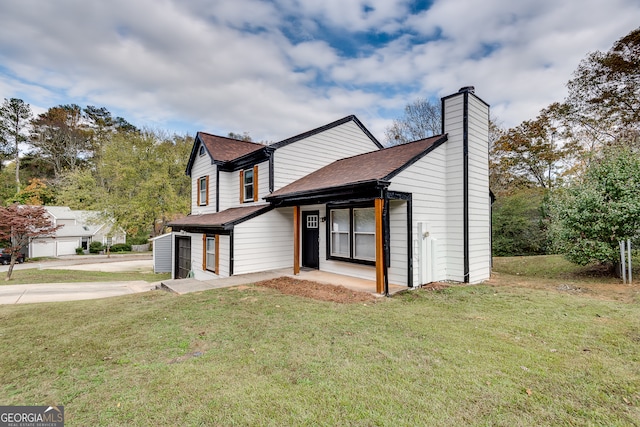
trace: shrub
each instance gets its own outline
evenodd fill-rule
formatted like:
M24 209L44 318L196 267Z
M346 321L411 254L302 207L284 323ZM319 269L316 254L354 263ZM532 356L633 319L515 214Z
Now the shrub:
M75 250L75 251L77 255L81 255L84 254L84 251L82 247L77 247Z
M92 241L89 248L90 253L97 253L103 250L104 248L102 243L98 241Z
M115 244L110 247L110 251L113 252L120 252L131 251L131 245L126 243L122 243L120 244Z
M145 244L149 242L148 236L134 236L130 237L127 237L127 243L131 245L140 245Z

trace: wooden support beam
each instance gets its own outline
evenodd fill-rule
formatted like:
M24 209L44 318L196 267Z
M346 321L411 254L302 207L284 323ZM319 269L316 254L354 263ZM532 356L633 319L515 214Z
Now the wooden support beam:
M300 235L301 231L300 220L300 206L294 206L293 215L293 223L294 233L293 237L294 241L293 243L294 251L293 270L294 275L298 275L300 271Z
M384 248L383 223L383 215L384 199L375 199L375 245L376 267L376 292L381 294L384 293L384 270L385 256L383 248Z

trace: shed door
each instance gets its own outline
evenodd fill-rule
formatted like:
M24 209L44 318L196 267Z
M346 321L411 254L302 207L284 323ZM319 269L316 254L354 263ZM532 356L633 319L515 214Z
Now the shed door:
M178 279L187 278L191 269L191 237L177 236L176 239L176 261L175 278Z
M302 266L305 267L317 269L319 268L319 211L307 211L302 213Z

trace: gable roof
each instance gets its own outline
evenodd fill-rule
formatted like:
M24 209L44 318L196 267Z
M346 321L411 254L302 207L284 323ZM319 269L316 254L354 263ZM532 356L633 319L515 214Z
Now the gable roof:
M168 225L176 229L192 230L195 232L196 230L209 229L230 230L237 224L260 215L272 209L272 205L261 204L227 209L223 211L209 214L193 215L189 215L183 218L169 222Z
M223 164L236 161L246 156L257 153L266 149L265 145L252 142L239 140L210 134L203 132L197 132L195 139L186 169L186 173L190 176L192 167L196 157L200 154L198 153L201 143L204 147L211 160L211 163Z
M269 149L276 149L320 133L349 122L354 122L377 147L381 149L384 147L382 145L359 120L355 115L350 115L348 116L312 130L300 134L270 145Z
M289 198L302 197L306 194L318 194L340 188L360 186L374 186L383 184L448 139L445 134L379 150L343 159L334 162L290 184L285 186L265 197L266 201L280 202Z
M73 220L75 224L65 224L55 232L54 236L60 237L79 236L93 236L105 227L112 225L110 220L103 218L98 211L80 210L73 210L69 207L65 206L44 206L45 210L57 221L67 220Z

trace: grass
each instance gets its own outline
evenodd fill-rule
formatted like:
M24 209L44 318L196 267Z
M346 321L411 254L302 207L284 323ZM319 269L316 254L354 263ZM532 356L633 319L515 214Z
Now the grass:
M559 280L576 279L587 281L596 281L600 282L604 281L615 283L620 280L612 276L607 267L598 265L579 266L568 261L561 255L545 255L543 256L499 257L494 257L493 266L493 271L495 272L537 279L538 278ZM635 255L632 260L633 276L640 278L640 257Z
M107 272L89 271L46 269L26 269L22 270L13 270L10 281L3 281L7 274L4 272L0 272L0 286L5 285L52 283L93 282L134 281L139 280L153 282L163 280L170 278L170 273L156 274L152 272L143 271L129 272Z
M638 425L640 418L640 305L596 299L582 295L506 286L453 286L438 292L414 291L372 304L343 305L284 295L261 287L231 288L178 296L158 291L93 301L9 306L0 306L0 393L3 405L65 405L66 425L144 426L151 425L353 425L357 426L474 425L517 426L542 425Z

